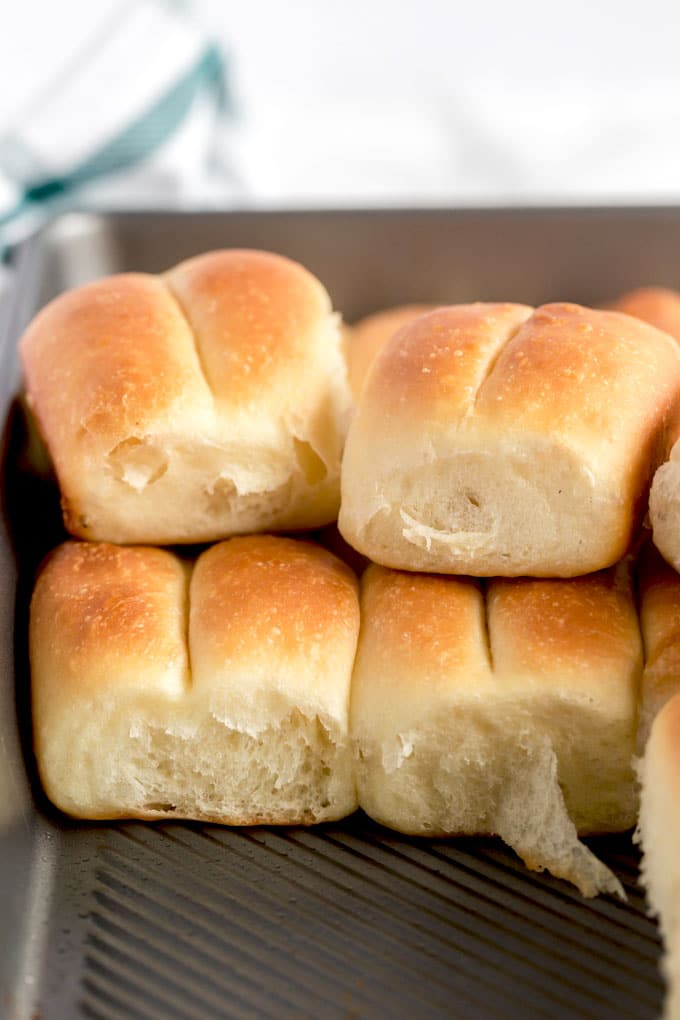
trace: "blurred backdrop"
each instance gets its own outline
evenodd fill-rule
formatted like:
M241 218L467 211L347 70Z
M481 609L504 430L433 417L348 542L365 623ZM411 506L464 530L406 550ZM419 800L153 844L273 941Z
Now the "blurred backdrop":
M194 0L183 4L154 0L25 0L1 5L0 36L0 225L6 240L29 228L46 203L241 205L396 205L676 201L680 196L680 67L677 57L680 6L673 0L650 0L644 5L612 0L577 0L561 5L533 0L463 2L372 0L335 2Z

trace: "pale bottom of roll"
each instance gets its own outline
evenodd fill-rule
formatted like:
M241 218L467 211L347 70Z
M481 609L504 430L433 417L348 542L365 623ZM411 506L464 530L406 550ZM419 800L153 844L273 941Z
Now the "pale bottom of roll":
M451 708L449 719L456 718L455 728L438 712L412 729L380 741L364 739L358 742L357 778L360 806L379 823L412 835L498 835L534 870L546 870L573 883L585 897L607 892L625 899L623 888L611 871L579 840L578 833L621 832L635 825L637 802L630 735L612 719L605 733L597 717L577 708L571 721L568 705L560 705L562 732L559 740L521 718L497 711L496 723L480 709ZM593 738L595 726L599 728L599 748ZM577 735L591 754L578 747ZM578 716L579 731L573 724Z
M661 710L655 719L639 770L641 785L640 819L635 838L641 842L643 851L641 874L652 913L658 920L665 951L661 966L668 985L663 1020L680 1020L680 868L678 862L678 848L680 841L680 695L675 695Z
M530 870L547 870L555 876L572 882L585 897L592 897L600 893L614 894L625 900L625 893L619 879L579 840L576 828L568 813L563 794L557 779L557 756L547 739L540 744L536 752L525 757L499 798L495 822L496 832L518 855Z
M260 726L241 727L195 698L192 707L156 702L153 709L139 696L122 701L95 700L65 714L37 737L40 747L40 769L45 789L55 804L71 816L100 819L121 817L191 819L237 825L270 824L309 824L342 818L356 810L356 797L351 756L346 736L332 720L307 717L295 707Z
M664 557L676 570L680 570L680 444L676 443L671 454L671 459L660 467L655 474L650 493L649 504L650 519L652 524L654 543Z

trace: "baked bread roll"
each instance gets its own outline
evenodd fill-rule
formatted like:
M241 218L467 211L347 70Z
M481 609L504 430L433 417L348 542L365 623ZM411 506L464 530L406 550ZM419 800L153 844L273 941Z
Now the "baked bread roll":
M502 837L533 870L547 870L574 883L588 897L599 891L623 892L616 879L577 838L577 833L620 832L635 824L637 803L632 757L635 749L636 697L642 664L639 631L630 582L623 568L573 580L492 580L485 589L472 579L405 573L371 565L361 580L362 624L352 687L351 734L356 746L359 805L380 823L412 835L490 834Z
M640 769L641 799L638 833L643 849L641 873L652 912L658 919L665 951L661 964L668 988L663 1017L667 1020L678 1020L680 1016L680 871L678 865L678 848L680 844L680 694L675 694L660 710L653 722Z
M680 422L677 417L668 430L670 438L666 446L670 451L670 457L657 471L652 484L649 501L650 521L652 525L655 543L665 557L676 569L680 569L680 445L672 446L680 434ZM649 323L680 341L680 294L672 290L658 287L648 287L636 290L624 295L615 302L612 307Z
M641 873L652 912L658 917L666 951L661 965L668 983L668 995L664 1017L680 1018L680 876L676 862L680 836L680 576L662 560L650 544L643 552L639 570L640 614L645 653L645 666L642 681L638 750L641 756L639 768L641 786L639 823L637 837L642 843L643 855Z
M434 305L407 305L388 309L373 314L361 320L347 331L346 344L346 353L350 386L354 399L358 401L368 370L377 355L396 332L419 316L434 309Z
M667 333L676 339L680 341L680 293L670 289L659 287L643 287L625 294L615 301L612 308L640 319Z
M357 581L349 569L324 549L290 539L263 536L236 538L206 550L193 567L166 550L71 542L57 548L39 576L31 605L30 635L35 753L46 795L65 813L80 818L187 818L231 824L305 824L341 818L356 809L354 770L348 732L350 683L359 623Z
M77 537L125 543L174 543L208 541L235 533L312 528L336 519L339 500L339 465L350 400L337 320L324 287L301 266L275 254L236 250L211 253L186 261L161 277L131 274L109 278L60 296L36 317L20 343L29 399L54 462L62 493L66 528Z
M641 754L648 738L653 720L665 703L676 693L680 692L680 576L667 564L649 543L642 552L638 569L638 583L640 599L640 620L644 649L645 665L641 688L638 748Z
M373 364L350 427L343 462L339 528L348 542L375 562L397 568L479 576L574 576L612 565L624 556L646 504L647 485L665 450L665 429L680 395L680 350L670 337L629 316L564 304L548 305L536 310L513 304L477 304L439 309L414 321L392 338Z
M680 420L673 425L672 433L674 441L668 444L670 448L670 454L667 460L659 467L654 476L649 497L649 518L652 529L654 543L667 562L673 565L677 572L680 568Z

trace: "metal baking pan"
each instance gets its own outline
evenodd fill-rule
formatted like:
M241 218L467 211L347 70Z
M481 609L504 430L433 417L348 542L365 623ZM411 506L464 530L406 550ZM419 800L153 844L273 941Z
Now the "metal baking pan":
M216 1020L220 1018L527 1018L655 1018L661 1009L660 944L638 883L638 856L629 835L590 841L620 878L629 896L627 905L605 898L585 902L568 884L529 872L497 840L413 840L382 829L362 816L314 829L230 829L198 824L75 824L61 816L43 799L31 751L26 633L27 606L36 564L62 536L55 488L24 469L24 422L15 398L20 384L15 341L36 309L63 289L121 269L160 270L199 251L222 246L265 247L298 258L322 279L348 320L394 303L504 299L534 303L559 298L596 304L634 285L680 283L680 209L582 210L520 210L68 215L22 247L16 255L16 279L0 325L3 512L0 551L0 1017L10 1020Z

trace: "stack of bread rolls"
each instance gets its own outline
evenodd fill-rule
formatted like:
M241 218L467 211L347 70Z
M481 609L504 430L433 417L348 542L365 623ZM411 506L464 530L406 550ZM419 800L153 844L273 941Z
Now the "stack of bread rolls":
M646 661L641 690L638 735L640 795L639 825L635 833L643 848L642 875L652 912L658 917L665 948L662 966L668 988L664 1014L670 1020L680 1017L680 869L677 862L677 849L680 842L680 579L677 572L680 568L680 421L677 413L671 417L666 444L668 455L654 476L649 498L649 522L658 552L645 558L640 573L640 618ZM645 287L623 296L613 306L626 313L641 318L666 332L680 342L680 294L664 288Z
M680 345L680 296L649 290L628 295L608 310L556 303L535 309L517 303L399 307L344 330L322 284L304 268L276 254L224 250L192 259L159 277L129 273L64 294L38 314L20 343L28 400L55 467L67 529L74 537L50 554L36 582L30 628L35 748L44 788L57 806L77 818L189 818L233 824L306 824L345 817L359 806L378 822L409 834L498 834L532 867L572 880L585 895L623 891L617 879L580 840L578 835L629 830L639 817L635 754L644 755L642 828L650 896L680 957L680 899L666 866L675 832L661 818L679 802L670 788L680 777L680 643L680 476ZM648 509L656 543L671 568L640 538ZM183 546L215 542L198 553Z

